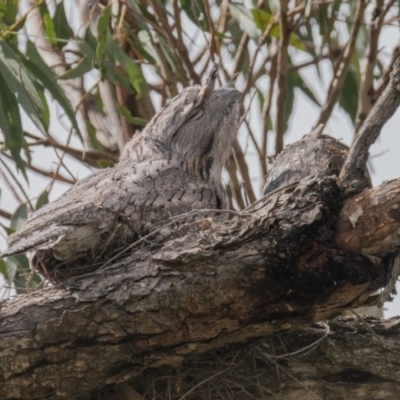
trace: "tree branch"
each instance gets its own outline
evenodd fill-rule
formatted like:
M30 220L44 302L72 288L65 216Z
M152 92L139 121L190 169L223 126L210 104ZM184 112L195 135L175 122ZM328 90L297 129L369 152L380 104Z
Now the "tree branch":
M400 58L398 58L395 63L391 74L391 78L389 83L385 90L373 107L370 113L357 134L352 144L345 163L339 177L339 184L347 191L358 190L363 187L358 186L364 174L366 164L368 159L370 146L375 142L379 135L383 126L392 116L400 105Z
M295 187L279 190L267 197L249 212L222 223L213 221L209 230L200 230L168 242L162 248L140 247L133 253L101 271L71 279L61 286L48 288L0 304L0 397L19 399L71 397L113 383L128 381L149 368L181 364L188 355L192 356L233 343L309 325L310 321L320 321L345 310L374 300L369 295L383 284L386 271L384 264L372 262L359 254L350 254L332 246L339 192L332 177L304 181ZM381 222L373 211L359 217L372 233ZM390 239L395 247L400 245L400 237L391 234ZM400 203L400 188L391 201ZM399 224L399 213L390 216ZM379 254L372 251L368 255L382 255L380 246ZM77 379L85 384L76 385ZM375 240L389 240L381 237Z
M330 117L333 109L338 99L341 90L344 84L345 80L350 64L356 42L357 37L368 1L364 0L359 0L357 7L356 15L352 31L351 32L349 40L342 53L337 65L334 75L327 92L327 98L319 116L318 120L313 128L317 127L321 124L325 125Z

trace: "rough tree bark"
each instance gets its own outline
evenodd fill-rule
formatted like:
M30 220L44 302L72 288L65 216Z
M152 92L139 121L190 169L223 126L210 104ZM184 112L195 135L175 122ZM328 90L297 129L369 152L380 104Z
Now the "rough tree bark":
M70 279L62 284L3 302L0 306L0 399L58 399L84 395L113 384L138 379L131 384L139 390L147 375L159 372L163 377L170 367L190 368L203 357L214 357L214 366L226 351L251 340L250 346L259 348L253 360L255 367L262 356L270 368L262 367L262 376L255 373L256 380L267 382L272 379L272 369L278 377L269 387L269 395L278 398L320 398L372 398L392 398L399 385L398 321L376 322L372 328L364 322L348 323L338 320L309 333L313 323L333 317L347 309L383 301L372 293L388 284L385 296L393 289L399 262L396 253L400 247L400 212L400 178L373 189L367 189L343 202L343 191L334 176L317 175L276 188L228 222L208 221L184 237L176 237L157 247L142 241L131 252L96 272ZM212 376L203 381L178 379L169 393L174 398L205 398L193 391L212 381ZM352 147L346 169L356 160L357 183L362 179L360 159L365 159ZM234 369L237 358L229 352L230 364L223 364L214 377ZM346 197L351 191L351 174L346 174L343 181ZM223 398L217 392L223 389L208 386L208 398ZM261 396L242 387L242 398L257 398ZM192 381L192 388L183 394L180 388ZM360 152L368 151L368 146L358 146ZM309 354L308 358L298 358L299 354ZM156 398L147 392L146 398ZM399 75L400 65L394 70Z

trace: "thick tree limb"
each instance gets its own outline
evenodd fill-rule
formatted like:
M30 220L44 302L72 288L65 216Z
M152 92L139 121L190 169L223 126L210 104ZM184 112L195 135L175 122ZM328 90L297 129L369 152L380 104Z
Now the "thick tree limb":
M228 344L309 325L311 321L319 321L332 316L348 308L371 302L370 294L385 283L386 266L357 254L351 255L332 245L339 192L333 178L303 181L295 188L278 191L256 206L250 215L244 215L222 224L213 222L209 230L196 232L166 243L162 249L143 248L97 273L75 278L61 287L50 288L3 302L0 309L0 397L5 399L68 398L114 383L128 381L149 368L157 368L163 365L178 365L188 356L219 348ZM359 217L372 219L364 224L373 231L379 223L373 210ZM400 238L392 234L392 240L400 244ZM397 214L392 217L398 222L400 218Z
M400 230L400 179L395 179L373 189L364 191L358 195L345 202L339 216L338 229L336 236L336 241L340 248L350 253L357 254L371 255L377 257L383 257L394 252L399 248ZM376 221L373 226L369 225L372 219Z
M251 342L244 346L230 346L226 349L217 353L211 352L196 358L196 363L185 362L180 370L167 368L145 374L141 379L134 380L131 384L146 399L208 399L219 400L230 398L241 400L254 399L314 400L321 399L389 399L397 399L400 386L400 382L397 366L399 361L400 321L398 317L387 321L368 318L365 322L357 319L342 317L322 324L316 324L307 328L283 333ZM366 322L371 329L366 329Z

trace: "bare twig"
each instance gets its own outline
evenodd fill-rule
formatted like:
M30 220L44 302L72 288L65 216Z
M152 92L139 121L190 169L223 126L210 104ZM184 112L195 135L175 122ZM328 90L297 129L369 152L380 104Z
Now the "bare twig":
M368 46L365 53L363 70L362 75L359 92L357 113L356 120L356 132L368 114L372 106L375 99L374 86L374 69L376 64L378 52L378 45L381 29L382 28L385 14L382 9L384 4L384 0L377 0L375 8L373 12L370 25Z
M382 347L386 349L385 343L383 341L376 333L372 328L365 320L363 317L358 314L355 310L351 309L350 310L357 318L363 325L372 335L381 345Z
M47 139L43 139L29 132L24 131L24 136L28 137L35 140L35 142L26 144L30 146L37 145L50 146L56 149L61 150L66 153L70 156L79 161L83 161L90 166L94 167L98 167L100 161L107 161L113 163L117 162L118 158L110 153L99 151L84 151L68 146L62 144L57 141L54 137L49 134Z
M0 158L0 162L6 170L13 180L20 190L30 210L31 211L35 210L34 209L32 204L30 200L28 195L18 179L17 178L6 163L1 159Z
M268 73L269 81L269 85L267 93L265 97L262 113L263 132L261 148L262 155L261 162L262 176L265 176L267 172L267 149L269 125L270 120L271 116L271 110L274 92L275 82L277 74L278 59L278 55L277 46L271 44L270 48L271 54L271 62L270 67Z
M192 80L194 84L200 84L201 80L197 73L195 71L192 63L191 63L187 48L186 47L183 42L178 39L173 35L171 27L168 22L167 16L155 0L150 0L152 7L158 21L159 21L163 31L164 31L164 35L176 53L189 75Z
M398 57L400 57L400 45L397 45L393 50L392 56L390 61L383 73L377 84L377 86L375 92L375 98L378 98L382 94L384 90L387 86L389 81L390 81L390 75L393 69L394 64Z
M290 34L290 29L287 16L288 6L288 0L282 0L280 3L280 17L279 21L280 31L279 47L278 51L277 88L277 103L276 126L275 154L279 154L283 150L284 142L283 136L286 130L285 116L286 86L286 76L287 72L286 68L288 56L288 49Z
M61 182L67 183L72 185L76 183L76 182L72 180L67 178L60 174L55 174L54 172L50 171L43 170L37 167L27 163L26 165L25 163L25 168L34 172L38 173L38 174L46 177L53 178L55 175L55 179ZM5 153L2 153L3 156L13 161L12 157Z
M286 359L306 352L309 350L314 348L328 336L330 332L330 329L328 324L324 322L323 324L325 328L325 331L323 335L312 343L293 352L287 353L280 355L271 354L265 353L263 350L263 355L270 357L268 358L279 359Z
M0 209L0 217L10 220L12 216L12 214L4 210Z
M250 177L248 166L245 160L244 155L238 143L236 142L235 141L234 148L234 153L235 159L240 171L242 178L245 183L246 192L250 203L252 203L256 201L256 197L253 190Z
M226 165L226 169L229 175L230 181L229 183L231 188L231 191L235 199L240 210L243 210L245 207L244 201L242 197L241 188L237 175L237 166L235 161L233 157L231 157L228 161Z
M384 92L373 107L367 118L364 122L356 136L351 146L346 160L342 168L339 178L339 184L346 190L351 191L352 185L354 191L354 182L362 182L362 178L369 154L369 149L378 137L384 124L389 120L400 105L400 57L395 62L390 81ZM356 189L362 189L360 186Z
M9 189L11 193L19 205L24 203L22 199L19 195L14 186L9 180L6 174L0 168L0 175L2 178L4 182Z
M322 124L326 124L338 99L341 90L342 90L349 67L355 46L358 33L362 22L365 9L369 1L363 0L358 1L358 2L355 20L350 36L349 40L343 50L339 60L327 93L327 98L316 123L314 127L316 127Z

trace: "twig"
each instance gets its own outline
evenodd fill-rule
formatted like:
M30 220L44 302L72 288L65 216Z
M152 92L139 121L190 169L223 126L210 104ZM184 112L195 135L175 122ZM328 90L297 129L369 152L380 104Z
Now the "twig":
M234 146L234 154L235 160L239 168L240 173L244 182L245 182L246 186L246 192L249 199L250 203L256 202L256 198L251 182L248 166L245 160L244 155L237 141L235 141Z
M61 182L63 182L68 183L72 185L76 183L76 182L69 179L60 174L55 174L54 172L50 171L46 171L34 166L31 164L25 163L25 168L37 173L40 175L52 178L55 176L55 179ZM2 153L2 155L9 159L13 160L12 157L5 153Z
M159 21L163 31L164 31L164 37L166 37L169 43L172 47L181 61L193 82L193 83L198 84L202 83L198 75L195 71L190 59L187 49L182 40L181 43L173 34L170 25L169 25L167 16L164 11L160 8L155 0L150 0L153 9L157 19Z
M289 65L287 68L288 73L300 70L301 69L312 65L317 64L321 61L325 59L329 58L329 54L320 54L308 61L301 63L293 65Z
M89 150L84 152L81 150L68 146L66 146L58 142L54 137L49 134L48 135L47 139L43 139L29 132L24 131L24 136L28 137L37 141L33 143L27 143L28 146L42 145L46 147L49 146L61 150L77 160L82 161L89 165L93 167L98 167L100 161L109 161L115 164L118 160L118 158L109 153L103 151L99 151Z
M330 117L335 104L343 87L347 73L349 69L351 60L356 42L356 40L362 21L365 9L367 5L368 1L364 0L357 1L357 7L356 16L349 40L342 52L332 79L327 94L327 98L319 116L318 120L315 125L314 128L321 124L325 125Z
M270 358L277 359L284 359L297 355L304 353L309 350L316 347L320 342L321 342L329 335L330 331L329 325L325 323L323 323L325 327L325 331L324 335L312 343L300 349L293 352L287 353L280 355L270 354L263 352L262 353Z
M275 151L275 156L283 150L284 142L283 136L286 130L285 115L285 104L287 91L286 84L286 80L287 72L286 68L288 56L288 48L290 36L290 29L287 16L288 6L288 0L282 0L280 3L280 17L279 21L280 31L280 35L278 52L277 83L277 103L276 126Z
M249 36L245 33L243 33L235 56L235 62L234 67L232 71L232 76L236 76L236 74L240 71L240 67L242 66L244 58L245 52L248 51Z
M364 63L360 86L358 100L358 104L356 120L356 132L368 114L372 106L375 99L374 82L374 71L376 64L378 52L378 43L385 15L383 8L384 2L383 0L377 0L375 8L373 12L370 25L368 46L365 53L364 59Z
M9 219L10 220L12 216L12 214L4 210L0 209L0 217L7 219Z
M311 393L316 396L319 400L324 400L319 395L314 392L306 385L299 379L289 371L289 369L280 364L275 360L267 354L260 350L260 354L263 354L268 361L269 361L284 372L298 383L307 391Z
M60 169L63 164L63 159L66 153L64 151L61 156L59 156L56 149L54 149L54 151L59 160L59 161L56 168L54 172L54 174L47 188L48 193L50 193L53 187L54 183L56 179L55 177L59 174ZM73 129L71 126L67 140L66 145L68 148L71 139L72 137ZM68 169L67 172L69 172ZM76 181L75 179L75 181L74 184Z
M6 185L9 189L11 193L14 197L17 202L17 203L21 204L25 203L24 202L15 189L15 188L11 183L8 178L6 174L0 168L0 175L3 179Z
M372 335L381 345L385 350L386 348L385 344L383 341L376 333L372 328L364 319L364 318L359 315L355 310L351 309L350 310L364 326Z
M400 45L397 45L393 50L392 56L390 61L383 73L377 84L377 86L375 92L375 98L377 98L381 95L388 84L390 80L390 75L393 69L394 64L398 57L400 57Z
M233 194L235 199L240 210L243 210L245 207L244 201L242 197L241 189L238 177L237 176L237 165L234 159L234 157L230 157L230 158L226 164L226 169L229 175L229 183L231 190L232 194Z
M210 44L209 46L210 50L211 60L215 62L215 55L217 52L217 50L215 38L215 28L210 9L210 2L207 0L203 0L204 7L207 19L210 29Z
M8 173L19 188L31 212L32 211L34 210L34 208L30 200L28 195L18 179L16 177L7 164L1 159L0 158L0 162L7 171Z
M207 209L195 209L185 213L171 217L169 222L158 228L146 235L142 237L128 246L111 258L98 270L95 272L98 272L102 270L113 261L120 256L133 248L133 247L149 238L155 234L170 226L175 224L177 220L186 218L192 216L199 215L205 213L225 213L232 214L236 216L248 216L252 215L247 213L241 212L239 213L235 211L231 210Z
M294 188L299 185L300 181L295 181L295 182L285 185L274 190L265 195L253 203L248 207L247 207L241 212L243 213L247 212L252 209L258 204L264 201L271 196L281 191Z
M269 123L271 116L271 110L273 99L276 76L277 76L278 56L277 46L272 44L271 44L270 48L271 56L271 62L270 67L268 73L269 81L269 85L267 94L266 94L262 111L262 115L263 132L261 150L262 154L262 158L260 159L260 163L262 170L262 176L265 176L267 172L267 149L268 139Z
M385 90L373 107L367 118L364 122L356 136L351 146L345 162L341 171L338 182L345 190L350 190L352 185L352 180L361 182L365 167L368 159L370 146L375 142L379 135L383 126L393 115L400 105L400 56L395 62L389 83Z

